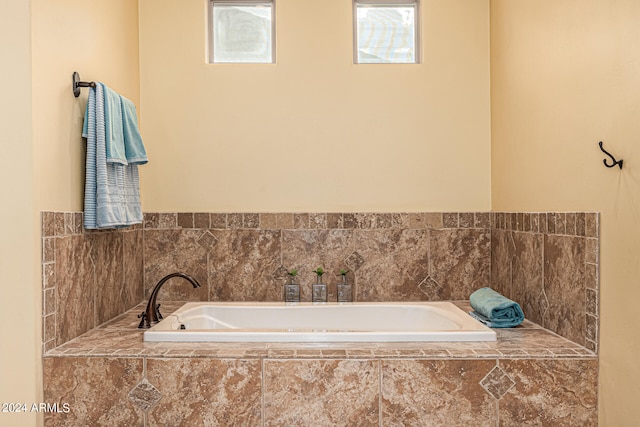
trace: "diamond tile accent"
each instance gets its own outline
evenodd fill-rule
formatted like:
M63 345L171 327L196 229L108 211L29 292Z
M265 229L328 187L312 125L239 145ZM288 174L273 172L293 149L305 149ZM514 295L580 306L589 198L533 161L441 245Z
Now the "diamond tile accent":
M346 258L345 263L350 267L352 271L356 271L365 263L365 259L356 251L353 252L353 253Z
M428 276L418 284L418 289L427 296L436 295L439 293L438 291L441 287L439 283L429 276Z
M198 239L197 243L202 247L207 250L209 250L216 244L217 240L218 239L214 236L208 231L207 231Z
M547 298L546 294L543 289L538 297L537 302L540 309L541 314L543 318L546 312L549 307L549 302Z
M495 366L480 382L480 384L484 390L498 400L502 398L515 384L515 383L501 367Z
M157 404L161 400L162 396L158 389L154 386L144 377L128 394L129 399L139 408L145 412Z

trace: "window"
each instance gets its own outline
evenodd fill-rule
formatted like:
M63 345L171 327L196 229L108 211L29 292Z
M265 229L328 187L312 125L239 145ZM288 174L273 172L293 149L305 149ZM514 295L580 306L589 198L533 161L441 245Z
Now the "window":
M274 42L275 38L274 11L274 4L272 0L241 1L231 0L211 0L209 14L209 62L216 63L275 63Z
M354 63L419 63L419 13L418 2L414 0L354 0Z

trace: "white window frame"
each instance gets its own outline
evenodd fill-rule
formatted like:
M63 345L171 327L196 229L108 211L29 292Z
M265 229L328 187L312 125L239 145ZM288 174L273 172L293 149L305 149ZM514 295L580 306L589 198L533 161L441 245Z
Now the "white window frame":
M272 64L276 63L276 0L207 0L208 4L208 18L207 33L208 47L208 64ZM238 6L252 6L269 5L271 8L271 62L214 62L214 23L213 14L214 4L224 4Z
M353 8L352 7L353 23L353 64L384 64L388 65L417 64L421 64L421 27L420 23L421 19L421 0L352 0ZM414 62L387 62L379 63L358 62L358 24L357 11L359 7L383 7L406 6L414 6Z

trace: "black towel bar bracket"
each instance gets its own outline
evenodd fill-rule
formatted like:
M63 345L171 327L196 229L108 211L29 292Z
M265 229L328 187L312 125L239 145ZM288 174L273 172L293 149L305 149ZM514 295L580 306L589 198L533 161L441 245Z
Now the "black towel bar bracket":
M86 87L90 87L95 88L95 82L87 82L81 81L80 76L78 72L74 72L72 76L72 83L73 93L75 97L79 97L81 88Z
M618 165L621 170L623 165L623 160L615 160L617 159L603 148L603 143L601 140L599 143L600 150L605 153L613 162L612 164L607 163L607 159L603 159L603 163L607 168L611 168L617 165Z

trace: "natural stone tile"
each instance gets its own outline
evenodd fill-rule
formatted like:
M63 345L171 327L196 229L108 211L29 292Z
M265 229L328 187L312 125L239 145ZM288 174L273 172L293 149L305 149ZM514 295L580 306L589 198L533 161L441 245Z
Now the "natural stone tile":
M189 358L171 358L159 359L149 358L147 362L146 376L149 382L154 385L163 397L147 414L147 426L194 426L198 425L217 426L258 426L262 425L261 408L261 368L259 360L236 360Z
M123 233L123 267L124 275L123 282L120 288L123 307L127 310L135 305L144 299L144 258L142 249L144 244L143 233L142 229ZM116 314L120 314L124 311L122 311Z
M227 216L227 220L226 224L227 228L232 229L239 229L243 227L243 214L241 213L228 213Z
M428 274L429 244L429 230L406 229L404 230L388 229L386 230L358 230L355 235L355 245L358 252L365 261L356 272L356 301L394 301L423 300L427 298L417 287Z
M158 228L165 229L172 229L177 228L177 213L160 213L159 216Z
M588 289L598 289L599 287L598 270L598 266L594 264L585 263L585 287Z
M585 237L599 237L599 218L598 213L589 212L585 214Z
M423 213L409 213L409 227L415 229L422 229L426 228L425 218Z
M441 285L431 277L428 276L420 282L418 286L419 290L427 296L429 300L438 300L440 295L447 292L443 290Z
M55 236L54 223L54 212L44 211L41 215L42 229L41 227L42 237L51 237Z
M550 235L546 235L544 241L544 289L550 305L544 320L543 326L573 341L584 345L585 339L585 271L584 267L585 253L584 239L579 237Z
M512 236L515 248L512 260L512 280L510 298L520 304L527 318L537 323L542 323L543 318L543 314L538 303L538 297L543 290L543 248L544 240L542 234L524 233L513 233Z
M369 229L374 228L375 224L375 214L365 213L343 213L343 225L345 229Z
M476 214L475 212L474 223L474 227L477 228L490 228L491 226L491 217L489 212L477 212Z
M277 224L278 228L283 229L293 229L295 228L294 223L294 217L292 213L278 213L277 216Z
M506 373L500 366L496 366L484 377L480 383L485 390L496 399L500 400L508 390L516 384Z
M90 241L83 235L75 235L71 236L58 238L56 242L56 258L55 269L57 296L56 332L58 345L76 337L96 326L94 315L94 297L95 293L94 266L91 257L91 248Z
M52 288L56 286L55 263L48 263L42 265L42 281L43 289Z
M209 213L194 213L193 216L193 224L194 228L202 229L206 229L210 228L210 217Z
M548 222L547 213L540 213L539 216L539 232L544 234L549 232L548 227Z
M172 230L146 230L144 234L144 267L145 295L148 296L153 288L162 278L171 273L178 272L184 272L194 277L203 287L195 289L186 281L180 278L173 278L165 283L158 297L158 301L208 301L207 250L198 243L203 231L194 229L186 230L174 229Z
M310 213L309 216L309 228L314 229L326 229L327 227L327 218L326 214L322 213Z
M192 213L177 213L177 226L180 228L194 228L194 214Z
M54 235L57 236L65 236L66 234L65 219L65 213L63 212L55 212L53 216L53 221Z
M500 365L509 376L514 379L515 385L500 399L499 418L501 426L526 426L530 425L557 426L597 426L597 359L584 360L532 359L522 360L501 360Z
M595 315L585 314L586 322L586 339L591 341L598 342L598 319Z
M382 378L382 425L442 426L454 424L469 426L480 426L495 425L496 400L483 389L480 382L495 365L495 361L489 360L382 360L381 364Z
M377 362L368 360L296 360L292 361L266 360L264 364L264 426L302 425L361 426L379 426L379 366Z
M333 229L329 230L283 230L282 235L282 264L289 269L298 268L298 281L301 285L301 301L311 301L310 284L315 283L316 275L311 272L320 266L327 272L321 277L328 286L329 299L335 302L335 286L339 279L338 274L340 269L348 269L355 272L354 265L349 265L346 261L354 251L354 230ZM281 300L282 290L280 282L277 287Z
M388 213L377 213L379 214L375 214L374 222L375 224L375 228L382 229L394 228L393 227L393 218L392 214Z
M444 229L442 230L430 230L430 276L442 286L442 293L439 299L468 299L470 294L478 288L489 286L490 282L491 262L490 256L491 238L489 231L480 229Z
M209 217L210 221L210 228L215 229L226 229L227 227L227 215L223 213L211 213Z
M243 227L245 228L256 229L260 228L260 215L257 213L244 213L243 216Z
M592 289L586 289L586 313L593 315L598 315L598 295L596 290Z
M274 230L278 228L277 223L277 215L273 213L261 213L260 216L260 228L263 229L269 229Z
M534 233L540 232L539 231L540 217L539 213L531 213L531 222L530 231Z
M128 397L128 392L142 379L142 359L89 357L49 357L43 359L44 392L43 401L51 403L56 402L60 405L67 403L69 407L69 412L45 412L44 417L45 426L144 426L144 412L134 405Z
M549 212L551 213L547 213L547 233L550 234L556 234L556 213L554 212Z
M442 228L443 226L443 217L442 213L426 213L424 214L425 224L426 228Z
M340 229L344 228L343 217L342 213L328 213L327 216L327 228L330 229Z
M491 235L491 287L498 292L509 298L511 297L512 265L513 254L515 251L515 245L512 244L512 233L509 231L494 229Z
M459 214L459 227L462 228L473 228L474 226L474 213L470 212L464 212Z
M568 213L566 213L565 222L565 232L567 235L574 236L576 235L576 214L572 212Z
M586 214L581 212L577 213L576 214L576 225L575 223L576 231L576 236L586 236Z
M307 213L294 213L293 216L293 228L298 229L306 229L310 228L309 225L309 214Z
M162 398L162 394L144 377L128 394L129 399L139 408L144 411L146 411L153 407Z
M209 251L208 275L211 285L209 299L213 301L282 301L282 282L273 278L273 273L281 264L281 232L273 230L210 230L217 243ZM205 258L204 265L208 264Z
M595 238L586 238L585 241L585 262L595 264L599 264L599 240Z
M443 220L443 227L446 228L458 228L459 224L458 217L458 213L444 213L442 214Z
M345 263L355 272L366 262L362 255L356 251L354 251L345 259Z
M49 237L47 238L43 238L42 241L43 248L42 249L42 263L51 262L55 262L55 238Z
M409 214L405 213L392 213L391 216L391 226L392 228L401 229L409 228ZM428 213L426 218L428 219Z
M555 214L555 234L566 234L566 217L565 213L560 212Z
M88 236L91 241L91 257L93 262L95 278L95 283L100 285L95 287L95 325L102 324L130 308L122 298L128 284L125 280L123 266L123 233L106 232L104 233L93 233Z
M55 291L54 287L43 291L43 316L45 316L54 313L56 309L56 304ZM54 336L50 337L53 338Z
M217 242L217 240L210 231L205 231L197 240L197 242L205 251L209 251Z
M71 235L75 233L75 217L74 213L70 212L65 212L64 215L64 234L67 235Z
M144 220L143 219L143 224L145 229L153 229L158 228L160 215L159 213L148 212L143 214Z

